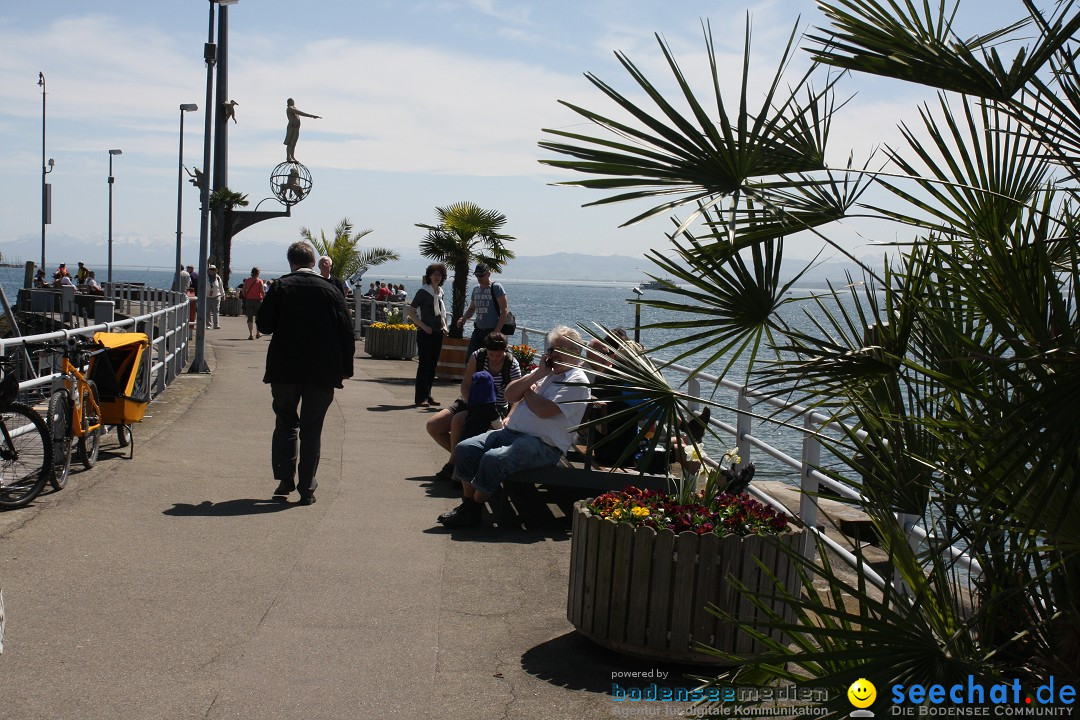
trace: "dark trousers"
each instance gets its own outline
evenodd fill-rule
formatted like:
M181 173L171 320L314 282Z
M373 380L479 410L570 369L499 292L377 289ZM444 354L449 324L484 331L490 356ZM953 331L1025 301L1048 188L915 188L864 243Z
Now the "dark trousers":
M436 368L441 351L444 334L442 330L434 331L430 334L418 329L417 334L418 366L415 384L415 402L419 404L430 396L436 372Z
M333 399L335 388L301 384L271 383L272 405L276 420L272 441L272 464L275 479L291 484L295 476L297 489L302 496L313 494L317 486L316 475L321 449L321 433L326 412ZM299 462L297 449L299 435Z
M483 347L488 335L495 330L492 328L488 328L484 329L474 328L467 351L466 358L466 364L472 356L474 352Z

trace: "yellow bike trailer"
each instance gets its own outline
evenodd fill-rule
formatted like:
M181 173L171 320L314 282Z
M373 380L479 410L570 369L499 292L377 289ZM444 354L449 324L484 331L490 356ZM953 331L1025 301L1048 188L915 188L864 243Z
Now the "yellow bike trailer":
M143 356L150 343L146 333L121 333L99 332L94 334L93 341L102 348L92 354L87 377L97 385L101 420L103 424L118 426L118 435L121 446L126 446L131 439L131 424L142 421L150 398L149 375Z

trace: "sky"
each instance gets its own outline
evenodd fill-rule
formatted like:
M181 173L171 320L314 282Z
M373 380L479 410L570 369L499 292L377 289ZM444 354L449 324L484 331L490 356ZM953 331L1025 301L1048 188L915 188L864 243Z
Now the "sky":
M269 174L285 157L286 99L322 119L303 119L295 157L312 172L313 190L286 218L261 222L234 237L233 268L283 269L285 249L305 227L329 232L343 217L372 232L363 242L413 255L424 233L415 223L435 223L436 208L465 200L505 213L516 254L536 256L559 252L637 256L666 245L671 222L663 217L620 229L646 205L581 206L604 196L596 191L554 185L576 177L538 163L555 157L538 147L545 127L588 132L591 126L558 102L562 100L607 113L614 108L583 76L588 71L631 95L635 88L613 53L623 51L661 88L672 89L655 34L668 41L685 73L702 93L709 90L702 22L710 21L732 103L736 100L745 28L751 22L753 76L762 92L792 30L824 25L812 0L681 0L670 2L635 0L320 0L316 2L243 0L229 7L229 98L236 102L236 124L230 124L229 186L265 209L282 209L270 193ZM54 158L52 223L46 227L46 263L51 270L61 261L105 267L108 231L108 149L122 149L113 159L113 265L171 269L175 256L180 103L199 104L184 120L184 164L201 167L206 84L203 44L207 39L210 4L204 0L47 0L3 3L0 12L0 122L5 171L0 175L0 251L6 260L37 260L41 245L42 100L38 72L46 78L46 157ZM916 120L916 103L927 94L896 83L854 77L841 82L841 97L856 96L834 121L829 159L836 166L867 155L875 146L898 142L897 120ZM965 1L973 32L1023 16L1019 0ZM198 190L183 184L183 262L196 265L199 234ZM896 239L850 228L838 234L857 256L873 252L875 242ZM788 242L791 256L811 257L820 241L794 238ZM794 59L792 79L809 61L802 51Z

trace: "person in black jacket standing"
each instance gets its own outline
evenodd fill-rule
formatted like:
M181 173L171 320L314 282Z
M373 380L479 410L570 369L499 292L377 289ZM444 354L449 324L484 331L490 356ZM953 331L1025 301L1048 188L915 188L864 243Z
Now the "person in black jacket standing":
M343 378L352 377L355 342L353 326L342 294L315 271L316 258L312 245L298 241L288 248L287 257L291 272L274 281L255 319L259 332L272 335L267 355L263 381L271 385L272 405L276 419L272 442L272 464L275 479L280 481L274 496L285 496L298 489L301 504L309 505L315 502L316 474L320 456L322 424L336 388L343 388ZM299 435L299 459L296 451Z

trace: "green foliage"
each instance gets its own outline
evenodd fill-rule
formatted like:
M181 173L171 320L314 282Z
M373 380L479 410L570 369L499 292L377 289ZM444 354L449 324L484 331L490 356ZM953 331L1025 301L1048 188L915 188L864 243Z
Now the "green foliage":
M670 237L672 248L651 253L659 273L676 279L663 298L638 301L684 317L658 326L684 331L669 345L683 359L699 353L729 373L735 353L749 360L748 380L754 389L818 410L849 425L839 437L819 437L845 464L821 471L857 489L890 560L881 571L883 590L863 577L849 582L825 553L792 559L805 581L801 594L786 597L790 615L764 611L757 620L729 618L760 639L772 627L787 632L765 658L728 657L741 666L715 682L757 684L784 680L832 688L841 695L831 708L838 714L851 711L841 693L858 677L872 678L879 688L897 682L948 685L971 674L978 681L1080 683L1080 318L1077 307L1080 272L1075 194L1080 173L1080 77L1067 42L1080 28L1080 15L1068 1L1045 16L1031 2L1016 3L1029 17L982 36L962 40L944 3L901 3L894 0L821 0L820 7L830 25L808 36L809 50L818 63L938 89L939 101L918 109L921 125L900 125L906 146L884 149L885 168L868 172L874 157L840 170L823 167L835 71L817 93L805 90L816 66L781 100L779 70L759 110L748 110L749 32L738 115L730 119L717 81L712 39L705 29L713 79L708 103L698 101L664 42L659 43L686 115L665 99L626 56L618 55L642 102L588 75L627 120L573 107L602 131L596 135L550 130L541 146L562 157L543 162L590 176L570 184L617 193L597 202L663 199L629 222L687 205L693 210ZM877 268L861 263L861 276L808 298L787 297L779 276L785 236L801 231L846 254L827 230L832 223L858 214L897 224L887 238L897 249ZM621 362L601 376L632 383L656 417L678 412L687 399L633 363ZM787 325L777 312L798 302L812 306L801 331ZM896 520L906 513L935 540L915 545ZM962 546L979 564L969 573L949 550ZM857 569L872 578L869 564L856 547ZM861 200L871 187L878 188L873 205Z
M372 232L371 228L353 232L353 226L348 218L343 218L335 228L333 236L329 239L321 229L317 238L306 226L301 228L300 233L302 238L313 245L318 256L326 255L332 260L331 275L340 279L347 280L360 270L376 266L389 261L400 260L398 252L384 248L371 248L365 251L359 247L360 240Z
M457 320L463 315L466 305L465 298L469 276L474 262L482 262L488 265L494 273L498 273L515 255L506 245L516 238L501 232L507 222L506 216L494 210L485 210L469 201L455 203L446 207L437 207L438 221L437 225L415 224L428 231L418 246L422 256L446 264L452 275L452 292L450 337L461 337L462 331L456 327Z
M236 207L245 207L249 205L246 194L241 193L231 190L227 186L211 192L209 199L210 208L215 211L222 211L227 212L231 211Z

